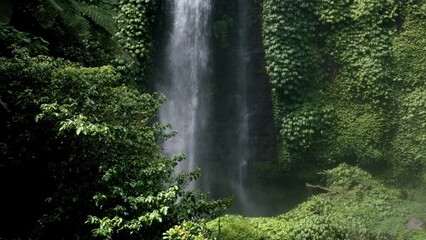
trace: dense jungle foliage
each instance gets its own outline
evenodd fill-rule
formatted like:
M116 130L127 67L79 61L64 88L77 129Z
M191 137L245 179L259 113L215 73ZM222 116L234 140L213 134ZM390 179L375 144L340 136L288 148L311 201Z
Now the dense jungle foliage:
M312 240L357 239L367 239L371 240L384 239L426 239L426 231L417 229L406 229L406 216L426 217L426 206L422 203L409 201L397 190L385 187L366 172L356 167L352 167L342 163L339 167L321 173L326 180L327 192L315 196L289 212L273 218L246 218L234 215L227 215L208 223L206 229L211 230L209 234L213 238L220 236L222 240L273 239L279 240L308 239Z
M265 164L276 172L317 179L317 171L323 178L321 192L291 211L272 218L250 218L228 215L206 222L221 213L229 203L225 201L209 201L204 193L184 189L187 184L197 178L198 172L172 175L174 167L184 156L167 157L161 154L160 144L174 135L166 132L170 126L156 122L158 110L165 98L148 90L148 79L154 67L154 22L160 0L1 0L0 6L0 186L2 197L0 204L0 239L286 239L426 239L425 226L407 227L407 222L426 219L425 197L426 169L426 0L321 0L257 0L263 10L261 19L266 68L271 85L276 127L279 133L279 161ZM224 16L212 24L212 34L223 49L229 48L228 35L236 26L230 17Z
M425 133L423 113L425 109L424 94L425 84L425 31L426 3L422 1L379 0L347 1L297 1L263 0L263 32L266 60L266 66L272 87L275 119L280 134L280 162L283 170L293 172L309 166L313 169L325 169L343 162L357 165L381 175L386 182L397 185L418 184L424 179L425 154L424 141Z
M273 170L278 164L283 172L311 177L313 172L335 167L342 163L355 165L372 173L381 183L358 168L351 168L345 164L324 173L329 192L311 198L289 213L271 219L248 219L235 216L228 216L222 219L222 239L239 239L235 236L246 236L240 239L425 239L424 223L420 230L409 230L407 225L413 217L424 218L424 186L426 182L425 121L423 116L426 109L425 98L425 59L426 1L375 0L351 1L302 1L263 0L262 30L265 50L266 68L272 88L275 122L279 132L279 162L272 165Z
M174 134L164 134L169 126L155 122L158 110L164 100L163 96L148 92L145 88L152 62L153 41L152 36L152 24L154 17L155 1L100 1L53 0L29 1L1 1L0 46L0 120L1 124L0 149L0 186L2 197L0 208L2 218L0 239L161 239L166 230L181 222L211 217L224 208L227 203L223 201L207 201L204 194L195 190L187 191L184 187L198 176L198 172L173 175L174 166L185 157L180 155L170 158L162 156L160 144Z

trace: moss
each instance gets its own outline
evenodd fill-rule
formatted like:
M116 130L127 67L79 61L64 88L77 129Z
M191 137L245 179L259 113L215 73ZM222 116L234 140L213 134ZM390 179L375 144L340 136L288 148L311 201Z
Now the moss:
M221 17L221 18L213 23L213 33L215 38L219 43L222 49L227 49L230 45L230 33L234 24L234 22L232 18L225 14Z

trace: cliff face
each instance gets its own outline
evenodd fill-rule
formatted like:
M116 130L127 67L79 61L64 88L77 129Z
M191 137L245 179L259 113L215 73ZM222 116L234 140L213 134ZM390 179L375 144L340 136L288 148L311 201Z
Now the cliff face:
M224 154L231 154L236 142L232 137L238 135L234 130L238 129L238 115L241 110L235 102L241 93L240 92L238 81L238 73L241 62L238 58L240 40L239 32L241 24L239 21L239 11L238 1L232 1L214 0L213 23L213 58L212 65L213 85L212 89L214 110L212 119L214 119L213 126L216 130L211 131L216 135L217 142L223 147L216 147L230 153L222 153ZM250 142L250 148L254 150L253 155L255 160L271 160L275 159L275 141L276 135L272 117L272 108L270 92L270 85L265 71L264 62L264 55L261 32L261 7L254 1L245 1L248 6L248 31L244 34L247 42L245 57L247 61L247 103L249 116ZM229 22L223 29L217 29L222 27L224 22ZM227 126L226 131L221 127ZM223 38L221 34L227 35ZM221 39L225 39L225 44ZM229 146L224 149L223 146Z
M242 188L246 189L253 188L256 183L256 167L259 162L276 160L276 132L272 115L272 108L269 82L267 78L264 66L264 55L261 32L261 7L254 1L231 1L217 0L213 2L211 80L210 85L210 101L211 110L206 134L210 135L211 144L207 150L208 154L202 155L202 174L201 181L203 187L211 192L213 196L220 197L236 194L237 200L239 197L236 188ZM244 179L244 186L233 186L233 182L240 181ZM237 209L238 213L246 210ZM243 138L241 134L247 134Z
M420 104L424 103L421 96L424 92L425 60L418 57L425 55L424 29L425 1L347 1L343 2L325 1L296 1L264 0L263 5L263 39L265 47L266 67L271 85L275 119L280 135L279 159L285 169L292 173L309 168L314 171L330 167L342 162L356 164L373 172L382 174L386 172L387 180L401 183L414 176L421 177L424 168L426 152L423 147L424 127L416 120L423 117Z

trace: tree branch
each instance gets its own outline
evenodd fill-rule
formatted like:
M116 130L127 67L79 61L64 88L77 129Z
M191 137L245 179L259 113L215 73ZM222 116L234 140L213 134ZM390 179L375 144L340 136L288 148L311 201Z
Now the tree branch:
M317 185L313 185L308 183L305 183L305 186L308 188L316 189L320 190L324 192L330 192L331 190L327 188Z
M4 103L1 99L1 94L0 97L0 103L7 112L11 112L8 108L6 103Z

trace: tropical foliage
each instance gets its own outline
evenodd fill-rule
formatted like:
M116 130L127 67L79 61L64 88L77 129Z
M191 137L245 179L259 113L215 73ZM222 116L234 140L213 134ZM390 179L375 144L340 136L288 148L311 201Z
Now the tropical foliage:
M169 125L157 123L159 108L165 100L164 96L149 91L149 78L154 66L154 20L162 1L146 0L1 0L0 8L0 186L2 196L0 239L311 239L426 239L425 230L407 229L405 223L411 217L426 218L424 183L426 162L426 0L366 0L362 1L262 0L255 1L262 6L262 31L266 69L271 85L273 108L278 137L279 160L267 162L260 167L271 180L276 175L312 175L319 171L324 180L318 188L325 192L314 196L291 211L272 218L249 218L233 215L226 215L209 222L204 221L217 216L229 205L229 201L210 201L204 193L185 187L199 176L199 172L174 174L174 167L186 156L180 155L170 157L162 154L161 144L172 136ZM224 52L229 47L230 36L235 29L232 16L222 14L212 23L211 32Z
M280 160L284 169L295 171L310 165L317 169L324 169L342 162L357 164L371 170L377 169L382 166L386 176L392 175L392 183L406 183L410 179L418 183L425 165L423 145L419 136L423 129L421 113L424 109L422 103L424 68L424 59L417 59L424 51L424 1L288 1L266 0L262 2L263 8L263 34L266 58L266 67L272 88L275 120L280 133Z
M342 164L336 168L324 172L325 182L329 192L314 196L289 212L272 218L246 218L234 215L227 215L208 223L208 227L214 232L215 236L225 240L248 239L322 239L375 239L422 239L426 237L426 232L421 229L406 229L406 222L411 216L425 217L425 207L422 203L408 200L397 190L385 187L366 172L358 168Z
M161 144L174 134L164 134L169 125L156 123L157 113L164 99L161 95L149 93L140 86L146 82L147 75L140 75L136 79L134 73L148 72L151 57L152 41L150 27L141 29L136 17L150 23L154 7L153 2L145 1L78 1L70 0L46 1L7 1L1 3L12 7L6 9L0 28L0 74L2 78L0 83L1 123L0 154L1 187L5 190L6 201L1 207L1 212L11 212L3 217L7 220L0 234L0 238L63 239L161 239L166 230L184 221L193 221L214 216L225 208L228 203L224 201L208 201L204 192L186 190L187 184L198 177L198 172L173 174L175 165L183 159L184 155L169 157L162 155ZM136 66L130 72L120 66L135 62ZM12 226L20 226L23 231L16 232Z

